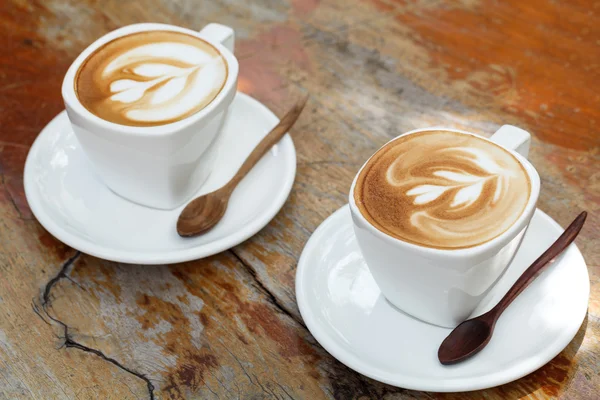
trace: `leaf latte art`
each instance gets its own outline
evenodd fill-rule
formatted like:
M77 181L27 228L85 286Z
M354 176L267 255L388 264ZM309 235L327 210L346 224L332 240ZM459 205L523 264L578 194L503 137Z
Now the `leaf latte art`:
M227 78L227 64L216 48L199 38L182 33L166 31L150 31L137 33L118 38L99 48L87 58L78 71L76 79L76 92L79 100L89 111L103 119L120 124L134 126L147 126L167 124L183 119L201 110L213 100L222 89Z
M364 217L379 230L401 240L428 247L447 249L467 248L484 243L500 235L513 225L523 212L529 199L530 183L527 173L516 157L499 146L476 136L447 131L426 131L399 137L380 149L368 162L358 176L354 192L354 199Z

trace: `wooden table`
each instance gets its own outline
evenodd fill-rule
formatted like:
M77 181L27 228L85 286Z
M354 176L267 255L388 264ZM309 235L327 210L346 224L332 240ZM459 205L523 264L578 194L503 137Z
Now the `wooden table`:
M600 399L600 3L592 1L528 1L348 0L203 0L94 1L90 0L4 0L0 8L0 399L179 399L267 399L424 399L492 399L562 397L572 399ZM306 329L294 300L294 277L297 260L308 237L327 216L346 202L349 185L359 166L384 142L406 130L438 124L454 126L489 135L504 122L530 129L534 136L531 158L543 179L539 207L564 226L583 208L591 213L577 242L588 264L592 288L587 318L572 343L549 364L516 382L480 392L459 394L439 394L410 391L381 384L349 370L321 348ZM196 28L213 21L235 27L241 72L238 89L255 97L281 115L305 90L311 94L307 108L292 132L298 155L298 171L292 193L282 210L264 230L241 245L208 259L168 266L133 266L104 261L75 251L52 237L35 221L24 197L22 175L27 151L42 127L63 108L60 92L62 77L74 57L97 37L122 25L151 20Z

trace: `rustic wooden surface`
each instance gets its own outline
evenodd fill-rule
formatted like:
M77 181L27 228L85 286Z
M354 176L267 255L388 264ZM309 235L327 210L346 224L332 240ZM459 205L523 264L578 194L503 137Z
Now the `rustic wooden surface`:
M600 398L600 10L598 1L370 0L150 0L146 1L2 0L0 12L0 399L180 399L270 399L421 399ZM504 122L525 127L535 135L531 159L540 172L543 186L539 206L564 226L583 208L591 214L577 242L588 264L592 288L587 318L572 343L549 364L514 383L476 393L440 394L409 391L381 384L356 374L329 356L308 333L296 307L293 287L296 263L309 234L333 211L345 203L351 179L363 161L384 142L403 131L435 124L458 126L488 135ZM97 37L120 26L141 21L158 21L196 28L213 21L235 27L241 67L239 89L254 96L280 114L305 90L311 93L308 107L292 132L298 154L298 173L290 198L275 219L255 237L229 251L201 261L157 267L120 265L75 252L49 235L33 217L23 194L22 175L26 153L41 128L63 108L59 90L63 74L78 52Z

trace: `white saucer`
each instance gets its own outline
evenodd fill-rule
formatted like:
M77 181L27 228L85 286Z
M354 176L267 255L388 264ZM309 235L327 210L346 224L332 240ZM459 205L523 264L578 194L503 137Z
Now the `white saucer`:
M494 335L487 347L471 359L450 367L442 366L437 359L437 348L451 330L430 325L415 319L392 307L381 294L369 272L356 243L349 208L345 205L323 222L308 241L298 264L296 279L296 292L299 309L308 328L317 340L330 354L349 367L373 379L396 386L416 390L440 392L468 391L492 387L515 380L543 366L568 345L578 331L586 314L590 287L586 265L578 248L574 244L514 301L498 321ZM564 230L541 210L536 210L523 244L506 274L473 315L478 315L495 305L517 278Z
M290 136L286 135L255 167L234 191L224 218L213 230L197 238L181 238L176 234L175 224L182 207L169 211L156 210L132 203L114 194L94 174L70 126L66 113L62 111L42 130L29 152L25 166L24 183L27 200L38 221L53 235L66 244L83 252L109 260L128 263L153 264L175 263L206 257L235 246L258 232L273 218L283 205L291 190L296 170L296 153ZM231 178L257 143L280 121L267 107L239 91L232 104L221 141L227 144L227 149L221 148L217 163L211 175L197 194L206 193L218 188Z

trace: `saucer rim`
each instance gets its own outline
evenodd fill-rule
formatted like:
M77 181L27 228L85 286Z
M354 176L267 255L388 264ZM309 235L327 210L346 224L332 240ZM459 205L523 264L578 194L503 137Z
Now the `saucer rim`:
M188 248L172 250L151 252L139 250L129 250L115 249L105 245L98 245L66 230L57 221L44 211L43 206L44 200L35 184L36 177L33 172L34 161L45 148L44 137L54 132L63 119L68 119L66 110L63 110L42 128L28 152L25 164L23 178L25 197L34 216L43 227L56 238L71 247L82 252L105 260L123 263L151 265L170 264L195 260L208 257L234 247L252 237L267 225L281 209L290 195L296 175L296 150L291 136L287 133L279 142L284 166L288 172L283 179L278 191L274 196L270 207L266 208L251 221L243 224L242 228L231 235L223 237L211 242ZM279 122L279 118L267 107L259 101L242 92L237 91L232 103L238 101L247 102L249 106L258 110L262 116L274 125ZM114 192L110 191L111 195L117 196Z
M581 281L585 288L586 306L574 311L582 315L572 319L580 322L568 327L553 343L551 350L537 354L494 373L466 377L443 379L435 378L411 377L406 375L389 373L364 362L353 353L347 351L321 326L327 323L319 322L318 314L313 312L306 295L308 289L305 284L305 277L310 267L307 262L310 253L314 252L319 242L319 238L331 223L336 223L338 219L351 218L349 204L345 204L324 220L313 233L305 245L297 265L295 290L298 308L307 328L321 346L337 360L351 369L374 380L394 386L412 390L436 392L456 392L482 390L511 382L521 378L544 366L564 350L577 334L584 320L588 310L590 291L589 273L583 256L576 244L572 244L575 257L579 258L584 267L584 272L587 279ZM533 215L538 214L543 221L561 232L564 230L557 222L537 207ZM450 329L434 326L435 328L450 331ZM319 265L313 268L323 268ZM459 365L452 368L460 368Z

